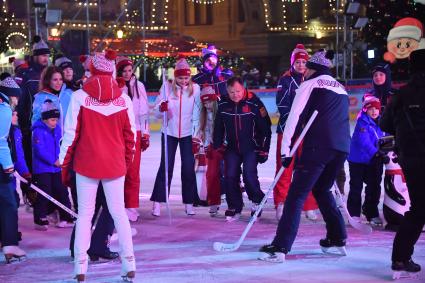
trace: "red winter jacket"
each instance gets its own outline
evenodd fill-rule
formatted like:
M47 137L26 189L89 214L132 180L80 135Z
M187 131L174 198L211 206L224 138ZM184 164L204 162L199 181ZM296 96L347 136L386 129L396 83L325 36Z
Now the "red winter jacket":
M97 179L116 178L126 175L127 169L133 159L136 133L132 103L131 99L120 90L115 79L108 75L97 75L89 78L81 89L73 93L65 120L64 133L59 159L64 169L71 169L84 176Z

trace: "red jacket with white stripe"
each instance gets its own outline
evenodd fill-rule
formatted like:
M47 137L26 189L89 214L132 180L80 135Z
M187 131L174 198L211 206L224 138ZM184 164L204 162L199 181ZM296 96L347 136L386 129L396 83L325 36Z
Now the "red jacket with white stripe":
M125 175L128 167L133 160L136 134L132 101L128 96L123 94L114 78L108 75L97 75L89 78L81 89L73 93L65 120L64 133L59 159L62 166L68 169L72 169L81 175L91 178L100 179L118 178Z

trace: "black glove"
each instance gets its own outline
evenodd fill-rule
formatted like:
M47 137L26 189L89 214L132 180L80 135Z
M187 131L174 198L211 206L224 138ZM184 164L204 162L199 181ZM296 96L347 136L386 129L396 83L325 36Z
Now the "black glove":
M268 152L264 151L256 151L257 162L261 164L265 163L268 159Z
M388 164L390 160L389 156L383 151L379 150L378 150L376 154L376 157L381 159L384 164Z
M291 163L293 158L291 157L287 157L286 155L282 155L281 158L281 160L282 166L286 168L290 166Z

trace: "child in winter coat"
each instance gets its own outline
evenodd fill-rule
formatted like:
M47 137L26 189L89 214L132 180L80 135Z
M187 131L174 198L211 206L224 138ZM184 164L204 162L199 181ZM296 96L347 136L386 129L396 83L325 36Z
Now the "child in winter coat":
M221 175L220 170L220 165L223 158L222 152L213 149L212 145L213 139L214 120L217 110L217 104L218 96L212 85L205 85L202 89L200 97L202 104L199 121L200 125L199 128L199 132L194 134L194 138L198 139L204 148L207 164L206 173L206 189L207 193L206 198L207 202L210 207L209 215L213 216L217 215L219 207L221 203L221 184L219 176ZM198 193L202 201L202 196L203 188L198 188ZM202 160L202 157L198 154L199 159Z
M182 195L185 206L186 215L194 215L193 203L195 202L197 195L197 190L194 166L195 162L192 147L192 134L198 132L199 122L199 115L201 107L200 96L200 89L199 85L191 81L191 75L190 66L184 58L179 58L176 64L174 72L175 78L170 86L166 81L162 86L155 103L155 109L162 113L167 111L167 124L162 126L162 138L161 161L156 178L154 188L150 200L154 202L152 214L155 216L160 216L160 203L166 201L165 188L165 166L164 137L165 131L167 135L168 163L168 189L170 185L173 175L174 161L177 148L179 144L182 163L181 175L182 181ZM195 149L199 143L194 142Z
M276 163L276 174L282 168L281 157L281 146L284 134L283 130L284 130L289 113L296 94L296 91L304 80L304 73L306 69L306 64L309 57L307 51L302 44L297 44L291 55L290 61L291 67L289 71L285 72L278 82L276 100L276 104L280 115L277 130ZM274 189L274 202L276 209L276 218L280 220L283 210L283 206L287 196L292 179L292 175L294 166L294 161L285 171L284 171ZM317 204L311 192L310 191L304 205L303 209L306 213L306 217L311 220L316 220L317 218L314 210L318 208Z
M60 112L51 100L46 100L42 106L41 114L41 118L33 124L32 131L33 161L33 180L35 185L56 199L64 205L69 208L71 207L67 189L62 183L61 178L61 170L58 158L60 149L61 129L58 123ZM48 200L43 197L38 197L34 205L34 221L36 230L46 231L50 222L47 220ZM60 220L57 224L57 228L73 227L73 219L63 210L59 209Z
M360 221L361 211L365 215L368 221L375 225L382 225L382 221L379 216L378 206L381 193L381 183L383 171L383 158L387 157L385 153L381 153L378 149L378 140L385 135L379 127L377 123L379 117L381 106L380 100L374 97L368 97L364 100L362 111L358 119L352 138L350 148L350 153L348 157L350 176L350 189L347 202L348 211L352 217ZM361 195L364 182L366 184L365 199L363 205Z
M123 79L125 83L123 87L123 92L127 94L132 100L137 134L134 159L126 175L124 191L125 197L126 210L130 221L136 221L139 216L137 209L139 205L140 179L140 167L141 153L149 147L149 107L148 100L145 88L142 82L139 81L133 72L133 63L128 57L118 57L116 66L117 72L117 77Z

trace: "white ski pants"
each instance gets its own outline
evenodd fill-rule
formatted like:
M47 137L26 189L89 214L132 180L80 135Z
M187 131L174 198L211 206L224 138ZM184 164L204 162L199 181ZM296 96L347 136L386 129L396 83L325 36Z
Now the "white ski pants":
M120 254L121 258L134 258L133 244L130 224L125 210L124 199L124 184L125 176L114 179L94 179L83 176L77 173L76 176L76 182L78 201L78 216L76 226L74 250L74 255L76 260L87 260L87 251L90 245L91 233L91 223L95 208L96 196L99 183L101 180L103 187L109 211L113 219L118 236L120 249Z

